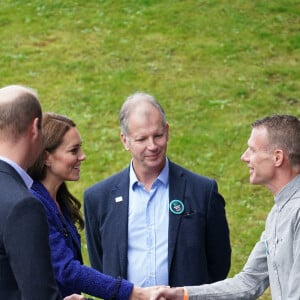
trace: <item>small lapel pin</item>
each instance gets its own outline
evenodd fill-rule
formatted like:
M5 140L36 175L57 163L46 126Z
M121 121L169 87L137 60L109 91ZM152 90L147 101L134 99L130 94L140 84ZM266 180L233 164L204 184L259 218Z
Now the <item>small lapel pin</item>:
M169 205L169 207L172 213L177 214L182 214L184 210L184 205L182 201L175 199L177 200L172 200Z
M116 203L120 202L124 201L123 200L122 196L118 196L120 197L116 197L115 200Z

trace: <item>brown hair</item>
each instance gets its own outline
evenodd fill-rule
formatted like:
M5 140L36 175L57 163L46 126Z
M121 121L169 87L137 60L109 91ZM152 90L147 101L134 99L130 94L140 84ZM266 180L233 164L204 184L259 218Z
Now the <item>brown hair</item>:
M300 166L300 120L296 116L288 115L272 115L256 121L252 123L252 128L258 127L262 126L266 128L269 136L269 149L272 150L277 147L283 150L287 153L289 159L292 166Z
M72 120L67 117L63 115L48 112L43 114L42 128L43 132L43 148L41 153L32 167L28 171L29 175L35 180L42 180L46 177L45 151L51 153L61 144L66 133L69 129L77 126ZM70 214L73 222L78 225L80 229L84 229L84 222L82 216L80 212L81 204L79 200L72 195L69 191L65 182L59 187L57 194L57 200L59 204L65 206Z

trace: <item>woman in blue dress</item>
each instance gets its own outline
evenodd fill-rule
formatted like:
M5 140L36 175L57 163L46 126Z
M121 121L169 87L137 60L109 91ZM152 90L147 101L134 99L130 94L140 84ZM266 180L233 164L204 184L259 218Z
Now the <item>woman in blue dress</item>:
M80 135L74 122L65 116L53 113L44 113L42 125L44 143L43 150L32 168L30 168L29 173L34 180L31 190L34 196L40 200L44 205L48 219L49 229L49 239L51 250L52 262L56 279L63 297L75 293L79 294L84 293L104 299L118 299L122 300L145 299L150 299L151 288L141 288L136 286L124 279L111 277L83 264L80 237L76 225L82 230L84 226L84 222L80 210L81 204L69 191L65 182L68 181L77 181L80 177L80 167L81 163L86 157L81 147L82 143Z

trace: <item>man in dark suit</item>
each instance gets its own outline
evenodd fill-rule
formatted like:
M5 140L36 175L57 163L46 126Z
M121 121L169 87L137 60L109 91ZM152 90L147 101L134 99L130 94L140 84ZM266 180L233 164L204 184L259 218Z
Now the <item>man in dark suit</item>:
M0 299L7 300L58 300L62 299L56 285L52 270L48 237L48 225L43 206L28 190L32 182L31 178L27 175L26 170L34 161L40 150L42 141L41 132L41 122L42 114L41 107L35 92L28 88L14 85L6 87L0 89L0 219ZM85 299L78 294L67 298L71 300Z
M225 213L225 201L219 193L216 181L193 173L171 162L166 156L169 128L163 109L157 101L150 95L138 92L127 98L120 111L121 140L126 150L130 151L133 160L128 168L88 188L84 194L84 205L87 243L91 265L104 273L125 278L140 286L163 285L179 286L209 283L226 278L230 267L231 251L228 226Z

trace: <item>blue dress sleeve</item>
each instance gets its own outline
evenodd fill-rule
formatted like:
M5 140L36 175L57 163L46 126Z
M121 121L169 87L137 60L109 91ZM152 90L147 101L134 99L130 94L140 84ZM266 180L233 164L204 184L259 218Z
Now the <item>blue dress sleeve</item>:
M51 251L51 256L55 277L63 297L75 293L84 293L104 299L111 299L115 292L116 287L119 283L118 279L104 274L90 267L84 265L81 261L81 252L79 255L75 244L80 244L80 240L76 241L74 239L74 234L65 229L71 227L75 230L79 240L79 235L74 225L67 216L63 219L70 224L63 224L58 216L59 212L57 208L56 212L51 205L55 202L48 204L44 198L33 190L33 194L44 204L46 211L49 227L49 240ZM134 285L126 280L122 280L118 292L117 299L129 299L131 293Z

